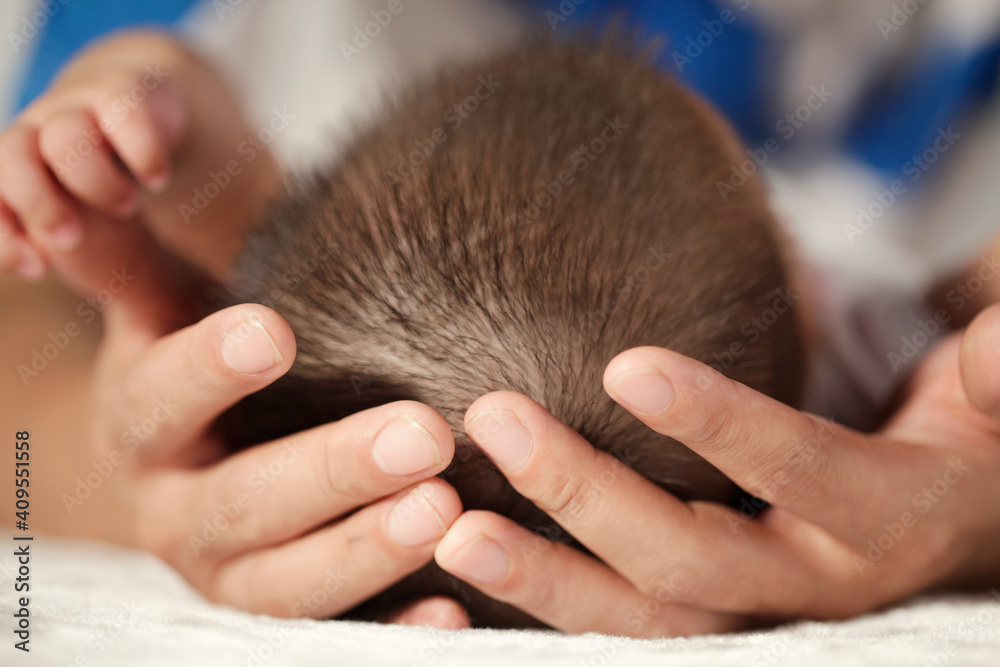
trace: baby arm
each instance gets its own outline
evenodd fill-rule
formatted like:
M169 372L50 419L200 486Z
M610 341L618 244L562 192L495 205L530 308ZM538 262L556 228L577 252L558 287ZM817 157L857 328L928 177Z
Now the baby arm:
M31 104L0 137L0 236L7 238L0 253L0 269L13 269L27 278L39 277L53 263L74 283L86 290L86 277L74 275L73 266L60 266L60 258L79 249L91 226L87 219L127 220L139 213L147 228L163 242L216 277L223 276L239 249L245 228L280 183L280 173L271 155L261 150L253 160L240 160L238 175L193 218L185 207L192 207L193 190L203 187L212 173L238 157L238 147L251 133L236 97L210 66L169 36L156 33L125 33L97 43L67 66L44 95ZM93 248L105 256L108 248Z

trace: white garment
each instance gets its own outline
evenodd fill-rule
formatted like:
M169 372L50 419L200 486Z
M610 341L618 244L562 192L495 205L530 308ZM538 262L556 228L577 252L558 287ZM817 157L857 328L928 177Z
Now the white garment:
M32 544L32 651L29 656L13 649L10 620L15 609L13 595L0 595L0 617L7 619L6 639L0 645L0 665L12 667L87 665L103 667L304 667L332 665L338 667L665 667L902 666L995 667L1000 651L1000 591L969 596L929 597L844 622L802 622L768 631L682 639L636 640L593 634L570 636L554 632L479 630L451 631L339 621L288 620L257 616L205 601L172 570L149 554L89 543L42 538ZM9 592L16 567L10 555L0 557L0 587Z

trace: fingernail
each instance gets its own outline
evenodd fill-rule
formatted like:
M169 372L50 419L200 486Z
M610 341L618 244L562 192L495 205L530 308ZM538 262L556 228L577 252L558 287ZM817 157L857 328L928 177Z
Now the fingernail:
M166 170L161 170L149 175L146 180L146 185L149 191L155 194L162 193L167 187L169 180L169 172Z
M502 410L483 410L470 420L467 433L480 448L502 469L516 472L526 464L532 450L532 434L513 412Z
M672 384L660 371L654 368L649 368L641 370L623 373L617 376L608 383L608 391L617 401L630 410L639 414L650 416L657 415L667 410L673 402L675 394Z
M388 474L402 476L411 475L433 467L441 461L438 445L431 434L413 417L407 414L400 417L386 425L376 437L373 444L372 455L379 468Z
M136 193L132 190L115 208L117 215L124 218L130 217L133 213L138 199Z
M437 512L428 500L421 487L417 487L397 502L391 511L388 520L387 533L392 540L404 546L417 546L429 543L440 538L445 534L447 527Z
M222 340L222 356L227 365L236 372L250 375L262 372L271 368L283 361L283 357L261 320L254 315L248 315L242 321L227 332Z
M52 241L55 248L63 252L68 252L73 250L79 245L82 240L83 234L83 225L77 220L68 218L60 221L47 230L47 234Z
M480 535L462 547L450 558L441 565L443 569L461 578L489 584L497 583L505 577L508 569L508 558L504 550L495 542L484 536Z
M16 268L17 274L22 278L31 281L36 281L42 278L45 274L45 266L40 257L32 250L22 251L22 256Z

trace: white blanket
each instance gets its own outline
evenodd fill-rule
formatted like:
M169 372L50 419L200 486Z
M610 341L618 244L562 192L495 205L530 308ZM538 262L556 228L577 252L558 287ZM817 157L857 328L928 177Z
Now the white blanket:
M796 623L767 632L653 641L641 641L595 635L567 636L553 632L519 631L448 631L336 621L282 620L252 615L206 602L173 571L148 554L97 544L54 539L36 539L32 546L30 655L13 649L10 631L14 602L10 594L0 596L0 615L4 620L0 665L87 666L238 666L375 665L379 667L516 666L520 667L568 665L575 667L699 666L855 665L1000 666L1000 591L976 596L927 597L875 614L839 623ZM16 573L11 555L0 561L0 587L9 592Z

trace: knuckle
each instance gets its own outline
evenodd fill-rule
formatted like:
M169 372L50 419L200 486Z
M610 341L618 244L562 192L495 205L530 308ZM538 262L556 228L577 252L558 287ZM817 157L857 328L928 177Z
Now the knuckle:
M35 159L30 148L30 139L26 136L24 128L13 128L0 135L0 184L7 190L13 187L12 181L19 180L24 172L26 163L29 163Z
M737 433L734 429L734 424L731 414L724 410L713 409L706 414L699 424L693 425L690 439L693 444L700 446L709 446L722 443L732 444L732 439Z
M346 498L357 498L360 494L360 483L356 481L359 475L344 475L345 466L344 462L333 455L336 445L332 441L335 435L331 433L320 446L316 448L319 459L319 465L315 466L313 478L316 489L323 498L334 501L340 501Z
M47 161L52 162L65 160L68 153L75 148L82 158L84 153L89 154L95 145L100 143L101 137L94 131L91 123L81 114L65 114L41 126L38 136L38 142L40 153Z
M812 498L829 488L830 480L839 479L835 471L830 469L835 463L823 450L824 428L811 419L804 418L785 442L776 443L774 450L779 458L761 464L748 474L745 484L746 490L759 497L780 505L796 504L804 498Z
M566 522L571 522L584 515L589 504L593 497L592 489L589 479L582 475L564 474L544 481L537 497L537 503L543 511Z

